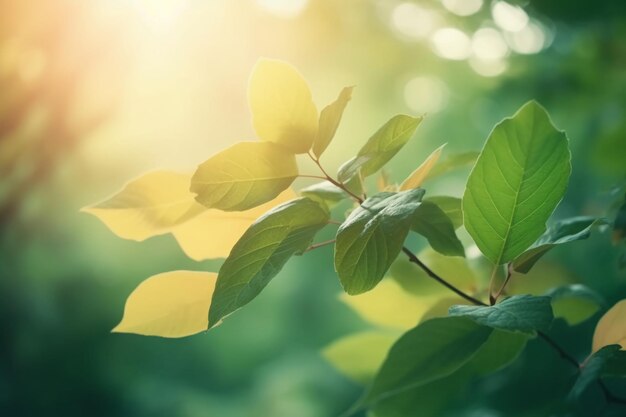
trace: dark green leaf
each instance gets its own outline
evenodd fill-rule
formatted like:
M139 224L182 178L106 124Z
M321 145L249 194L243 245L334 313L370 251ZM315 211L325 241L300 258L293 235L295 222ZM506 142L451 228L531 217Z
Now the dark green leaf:
M528 339L526 335L504 331L494 330L473 358L451 375L427 384L413 388L382 400L375 404L373 409L375 417L406 417L410 416L429 417L438 417L442 415L442 411L450 402L459 397L465 387L473 378L495 372L511 364L519 355L525 346Z
M532 335L539 331L546 331L550 326L553 319L553 315L549 297L525 295L517 295L506 299L496 305L490 306L454 306L450 308L449 313L452 316L461 316L468 317L480 324L503 330L516 331Z
M512 118L506 119L496 126L490 135L469 177L463 199L464 225L484 255L497 265L513 260L530 246L545 230L545 224L563 196L568 184L571 169L568 142L566 135L554 127L545 109L532 100L523 106Z
M317 231L326 225L330 215L322 205L308 198L301 198L283 204L273 209L253 223L235 245L220 269L209 313L209 326L213 326L223 318L249 302L256 297L275 275L279 272L290 257L305 250L309 245Z
M582 284L573 284L566 286L557 288L545 294L551 297L552 301L552 307L555 318L562 318L570 325L576 325L588 319L600 310L605 303L600 295Z
M435 204L449 217L453 224L455 229L457 229L463 225L462 201L460 198L448 196L434 196L430 197L426 197L424 200Z
M479 350L487 341L493 332L492 328L480 325L470 320L460 317L445 317L430 320L422 323L402 336L392 347L363 402L364 405L371 405L381 400L427 384L452 374L473 358Z
M602 224L606 224L605 220L592 217L576 217L564 220L556 223L552 226L539 238L535 244L520 255L511 263L512 267L516 272L527 273L543 255L556 246L561 244L579 240L586 239L590 236L593 227Z
M581 396L590 385L605 375L618 376L626 377L626 351L621 350L621 345L610 345L604 347L588 358L582 366L580 373L570 393L570 398L577 398Z
M362 175L366 177L375 173L381 168L408 142L423 119L422 117L414 117L406 115L397 115L392 118L379 129L368 141L361 149L356 156L346 163L340 168L338 177L342 182L346 181L353 176L360 170Z
M456 235L453 223L449 217L435 204L424 200L415 213L414 220L412 224L412 230L426 238L433 249L445 255L452 256L465 256L464 247Z
M419 206L424 193L422 188L399 193L384 192L369 198L359 207L352 212L348 218L338 229L335 247L335 268L344 289L347 293L353 295L362 293L374 288L382 278L400 251L413 221L414 214Z

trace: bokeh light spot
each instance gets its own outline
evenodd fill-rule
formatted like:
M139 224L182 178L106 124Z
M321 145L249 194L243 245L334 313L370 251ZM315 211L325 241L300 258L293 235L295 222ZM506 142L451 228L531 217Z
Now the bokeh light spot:
M415 40L425 38L440 25L441 18L436 12L419 6L413 3L404 2L399 4L393 8L391 15L392 26L402 35Z
M407 105L414 111L418 113L436 113L444 108L448 100L449 92L445 83L438 78L426 76L417 76L406 83L404 90L404 98Z
M495 22L501 29L511 32L516 32L521 30L529 23L529 16L521 7L513 5L503 1L498 1L492 5L492 15Z
M442 0L443 6L449 11L459 16L469 16L479 11L483 5L483 0Z
M471 55L471 42L468 36L461 30L454 28L443 28L436 31L431 38L433 51L438 55L443 58L451 60L465 60Z

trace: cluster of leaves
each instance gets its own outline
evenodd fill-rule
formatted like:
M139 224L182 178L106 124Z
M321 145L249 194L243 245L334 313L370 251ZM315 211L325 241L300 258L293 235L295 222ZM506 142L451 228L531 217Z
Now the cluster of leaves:
M555 128L546 111L535 102L526 103L515 115L500 122L490 134L481 152L455 155L439 162L443 147L437 149L397 187L383 180L380 192L366 197L366 179L379 172L413 136L423 118L404 115L392 116L333 177L323 168L320 158L333 139L353 89L344 87L335 101L318 113L306 82L294 68L280 61L262 60L255 67L249 85L249 100L258 141L241 142L212 156L191 175L155 171L131 182L117 195L85 210L97 216L120 237L138 240L170 232L193 259L226 257L218 273L177 271L157 275L143 282L128 298L123 319L114 331L179 338L209 329L258 296L291 257L325 245L334 244L334 265L348 303L380 329L343 338L324 352L340 371L370 387L354 409L369 408L374 416L435 415L445 402L445 396L475 376L490 374L513 362L531 337L545 336L556 316L573 325L588 319L602 307L601 299L590 290L579 285L558 288L544 295L519 294L500 300L512 278L529 272L543 255L556 246L588 237L594 227L604 224L602 219L579 217L546 224L567 189L571 169L569 145L565 134ZM623 349L626 345L626 301L620 302L601 319L594 335L592 355L582 364L579 378L571 390L573 398L582 395L589 386L603 376L626 375ZM463 165L473 165L463 197L443 196L425 197L424 182ZM465 247L456 233L463 225L492 268L488 288L476 278L477 272L465 261ZM307 155L320 170L320 182L294 193L289 187L300 174L296 155ZM410 231L427 239L430 248L417 256L405 245ZM316 235L322 228L339 226L332 241L313 243ZM344 200L352 203L350 212L344 220L332 220L330 214L345 213ZM444 297L438 289L454 291Z

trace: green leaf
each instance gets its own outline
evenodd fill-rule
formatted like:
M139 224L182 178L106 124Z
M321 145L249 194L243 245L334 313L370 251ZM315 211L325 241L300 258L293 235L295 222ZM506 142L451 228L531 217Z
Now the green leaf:
M249 209L274 199L284 190L288 188L298 175L298 169L294 154L282 147L269 142L240 142L215 155L200 165L191 180L191 191L197 195L195 200L209 208L215 208L227 211L240 211Z
M498 371L515 361L525 346L528 339L526 335L497 330L493 330L488 339L471 359L451 375L427 384L405 391L393 396L382 400L375 404L373 409L375 417L405 417L409 416L430 417L438 417L442 415L443 409L462 394L465 386L477 376L481 376Z
M255 131L262 140L282 145L297 153L304 153L308 152L317 134L318 126L318 115L316 107L312 100L311 93L306 81L294 67L287 63L280 61L268 59L261 59L256 63L249 82L248 97ZM250 165L240 165L246 168Z
M424 200L435 204L449 217L453 224L455 229L457 229L463 225L462 201L460 198L448 196L432 196L424 198Z
M626 237L626 196L622 205L618 208L613 225L613 230L612 239L614 244L618 244L620 241Z
M383 277L391 264L400 252L413 220L414 215L425 192L421 189L417 189L399 193L383 192L369 198L360 206L356 208L338 229L335 247L335 267L344 290L349 294L353 295L362 293L374 288Z
M209 315L209 325L213 326L226 316L254 299L269 282L282 268L289 258L296 253L301 253L308 247L317 231L326 225L330 214L321 204L307 198L301 198L283 204L273 209L257 220L244 234L235 245L220 269Z
M349 196L345 191L328 181L317 183L300 190L300 195L323 202L330 205L335 204L344 199L349 198Z
M452 316L461 316L470 318L480 324L503 330L515 331L533 335L538 331L547 331L551 324L553 319L553 314L550 302L550 297L525 295L517 295L506 299L496 305L490 306L454 306L450 308L449 313Z
M531 245L545 230L545 224L563 196L568 184L571 167L567 136L554 127L546 111L537 102L531 101L523 106L512 118L506 119L496 126L490 135L469 177L463 199L464 225L484 255L495 264L502 264L513 260Z
M365 384L371 381L383 362L390 348L398 338L399 334L393 332L373 331L366 331L346 336L333 342L323 350L323 356L329 362L342 374L356 382L361 384Z
M465 257L464 247L456 235L454 226L450 218L435 204L431 202L425 201L419 207L415 214L411 229L415 232L425 237L433 249L445 255L452 256L458 256Z
M622 350L620 345L610 345L602 348L589 357L581 367L580 373L570 393L570 398L578 398L585 392L590 385L598 380L604 375L619 376L626 377L626 363L626 351ZM617 369L621 372L616 372Z
M575 325L583 322L591 317L599 311L605 303L600 295L583 285L579 284L574 284L557 288L545 294L551 297L552 301L552 307L555 318L562 318L570 325Z
M402 336L393 346L362 403L366 405L371 405L381 400L411 389L427 384L452 374L473 358L482 346L486 343L493 331L490 327L483 326L465 318L459 317L446 317L433 319L422 323Z
M361 149L356 156L346 163L340 168L338 178L342 181L346 181L353 176L360 170L361 174L365 177L372 175L385 165L408 141L412 137L423 118L404 115L397 115L392 118L379 129L368 141Z
M520 255L511 263L512 267L516 272L527 273L542 256L550 250L558 245L574 241L586 239L590 236L592 228L598 225L606 223L605 220L592 217L576 217L564 220L556 223L552 226L539 238L535 244Z
M354 87L344 87L338 97L334 102L324 108L321 113L319 119L319 128L315 139L312 148L313 153L318 159L326 149L332 140L340 123L344 110L347 104L351 99L352 92Z
M481 152L473 151L469 151L461 153L449 155L446 159L437 163L429 172L424 181L427 181L446 174L455 170L466 167L470 167L475 163Z

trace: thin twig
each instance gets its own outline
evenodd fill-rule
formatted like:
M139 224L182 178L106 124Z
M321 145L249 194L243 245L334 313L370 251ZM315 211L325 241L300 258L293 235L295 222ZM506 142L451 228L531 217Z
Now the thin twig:
M498 291L493 297L493 301L492 305L495 304L505 289L510 280L512 276L511 266L507 266L507 275L503 283Z
M331 177L323 167L319 161L319 159L314 156L309 151L308 155L311 159L318 167L325 177L322 178L330 182L334 185L341 189L352 197L361 204L365 200L359 196L350 191L346 186L346 185L338 181Z
M427 275L446 287L458 295L476 305L483 306L488 306L487 304L465 293L451 284L431 270L428 266L421 262L417 256L407 248L403 246L402 250L408 257L410 261L416 264L427 273ZM558 353L565 360L580 371L581 365L573 356L568 353L557 343L544 332L538 331L537 335ZM626 405L626 399L618 397L611 393L602 380L598 380L599 385L602 390L607 402L611 402L617 404Z
M427 273L427 275L438 282L468 301L476 305L486 306L488 305L479 300L465 293L448 282L438 275L433 271L426 265L410 250L406 247L403 247L402 250L408 257L409 261L416 264Z
M307 248L304 252L308 252L318 248L332 244L336 241L336 239L332 239L330 240L324 241L314 244L313 244Z

